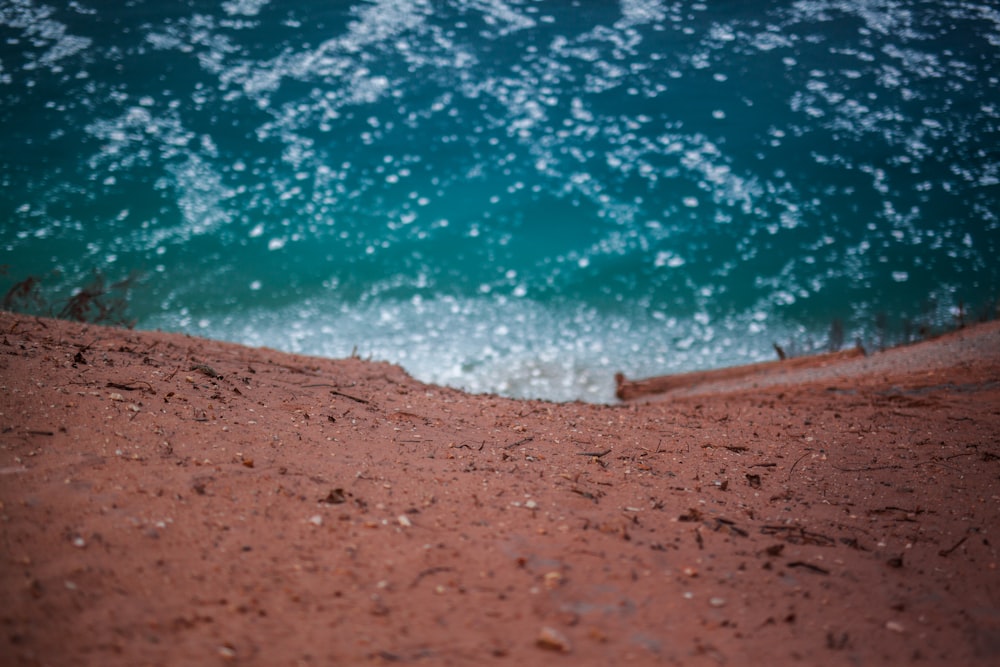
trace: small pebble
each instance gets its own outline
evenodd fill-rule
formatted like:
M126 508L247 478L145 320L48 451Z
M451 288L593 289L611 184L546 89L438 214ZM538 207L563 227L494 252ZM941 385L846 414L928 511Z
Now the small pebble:
M321 526L323 522L323 519L321 515L313 515L308 521L312 524L317 526Z
M901 633L905 632L905 629L901 622L891 620L886 623L886 629L894 632Z
M571 651L571 645L567 637L557 630L550 627L543 627L540 632L536 642L537 646L544 649L567 653Z
M86 542L83 537L77 536L72 539L72 543L74 547L81 548L86 548Z
M403 527L411 527L412 523L409 518L405 515L399 515L397 518L399 525Z
M725 599L720 597L713 597L709 599L709 604L713 607L723 607L726 603Z

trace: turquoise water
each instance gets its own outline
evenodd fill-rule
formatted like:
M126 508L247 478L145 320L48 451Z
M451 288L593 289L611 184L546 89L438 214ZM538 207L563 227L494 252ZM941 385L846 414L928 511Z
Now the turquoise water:
M773 358L772 342L800 350L826 348L833 320L843 323L844 339L874 345L902 340L921 327L951 327L959 310L993 315L997 298L1000 237L1000 11L994 3L842 0L747 2L509 0L128 2L0 0L0 237L5 289L28 274L40 276L51 300L66 296L98 269L112 281L139 271L127 301L139 328L160 328L326 356L359 355L398 362L420 379L482 391L555 399L611 400L614 371L643 376Z

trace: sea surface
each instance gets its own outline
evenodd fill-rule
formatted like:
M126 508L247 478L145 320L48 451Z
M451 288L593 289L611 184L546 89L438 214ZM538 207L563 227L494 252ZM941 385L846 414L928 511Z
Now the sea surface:
M774 343L796 353L861 342L871 349L996 314L1000 265L1000 10L996 2L891 0L709 1L609 0L74 0L0 0L0 286L5 291L29 276L39 278L30 294L10 295L9 305L50 312L97 276L120 286L135 324L334 358L353 355L397 362L420 380L512 396L611 402L616 370L633 378L775 358Z

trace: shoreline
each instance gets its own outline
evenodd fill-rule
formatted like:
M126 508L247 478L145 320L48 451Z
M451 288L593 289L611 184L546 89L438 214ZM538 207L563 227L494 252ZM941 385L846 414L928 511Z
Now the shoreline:
M1 663L7 664L294 664L429 662L439 664L550 664L562 654L577 664L774 664L798 660L814 664L993 664L1000 655L999 525L1000 323L981 324L912 345L819 366L744 374L614 405L516 400L422 384L389 363L314 358L175 334L117 329L0 313L0 504L3 538Z
M995 354L993 349L1000 326L1000 319L959 327L925 339L868 352L858 347L831 352L810 354L783 359L630 380L620 373L616 377L618 398L627 402L639 400L657 400L661 398L723 392L785 384L796 384L880 373L884 375L906 368L920 368L930 372L958 366L965 367Z

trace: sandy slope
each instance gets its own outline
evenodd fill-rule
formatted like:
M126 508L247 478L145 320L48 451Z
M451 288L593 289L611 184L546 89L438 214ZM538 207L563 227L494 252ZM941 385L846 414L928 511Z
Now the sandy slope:
M152 664L343 665L364 663L487 664L997 664L1000 660L1000 443L1000 324L981 325L935 341L826 367L689 389L640 404L609 406L521 402L422 385L388 364L306 358L175 335L116 330L0 314L0 664Z

